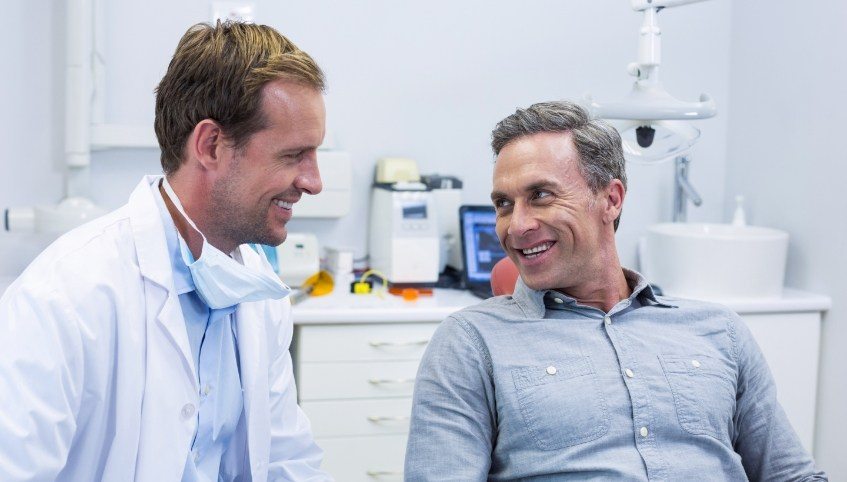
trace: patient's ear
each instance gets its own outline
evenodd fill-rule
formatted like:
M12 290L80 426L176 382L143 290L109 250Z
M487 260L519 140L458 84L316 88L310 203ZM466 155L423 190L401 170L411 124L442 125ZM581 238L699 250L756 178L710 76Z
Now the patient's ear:
M622 207L626 192L622 182L618 179L613 179L610 183L604 190L604 195L605 201L603 209L603 222L611 224L619 217Z

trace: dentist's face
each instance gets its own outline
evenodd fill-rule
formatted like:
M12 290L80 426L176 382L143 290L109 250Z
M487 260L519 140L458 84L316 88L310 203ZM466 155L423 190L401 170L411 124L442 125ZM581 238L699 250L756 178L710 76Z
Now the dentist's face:
M566 292L572 287L578 286L604 265L597 253L603 227L601 210L593 208L598 199L591 191L579 170L578 155L569 133L538 133L516 139L501 149L494 167L492 199L496 210L496 230L505 251L517 267L526 285L535 290L557 289Z
M266 127L253 135L243 149L229 149L228 171L212 184L211 204L218 228L225 238L235 245L246 243L258 243L275 246L281 244L287 236L286 225L296 208L295 204L303 194L317 194L323 189L317 163L317 149L323 139L325 131L325 108L322 94L312 87L288 81L277 80L264 86L262 96L262 107L266 120Z

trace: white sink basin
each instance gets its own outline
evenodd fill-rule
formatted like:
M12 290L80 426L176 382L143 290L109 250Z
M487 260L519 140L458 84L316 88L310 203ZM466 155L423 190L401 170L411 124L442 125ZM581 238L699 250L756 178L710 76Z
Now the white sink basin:
M783 285L788 242L788 233L775 229L752 226L735 226L726 224L682 223L664 223L651 226L641 244L640 258L642 272L649 281L659 286L667 296L717 300L736 298L776 298L781 296Z

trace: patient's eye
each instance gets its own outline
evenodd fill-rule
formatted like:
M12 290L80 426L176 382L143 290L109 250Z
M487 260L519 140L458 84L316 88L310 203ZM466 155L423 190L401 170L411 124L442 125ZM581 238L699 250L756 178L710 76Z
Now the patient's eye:
M539 200L547 198L551 196L552 194L551 192L544 190L537 190L533 192L532 196L532 200Z
M511 201L505 198L497 198L493 200L494 207L498 210L505 209L511 206Z

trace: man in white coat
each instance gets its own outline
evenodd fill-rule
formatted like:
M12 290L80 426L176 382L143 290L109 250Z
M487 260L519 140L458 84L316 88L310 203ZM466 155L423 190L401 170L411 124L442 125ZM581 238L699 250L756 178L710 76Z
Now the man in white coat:
M324 75L311 57L270 27L230 22L190 27L182 39L157 90L155 127L165 176L146 176L135 189L124 207L66 234L45 250L9 288L0 301L0 481L104 481L331 480L318 468L323 454L312 439L309 422L297 405L289 348L292 335L287 287L277 278L262 251L246 243L277 245L284 241L293 206L303 194L317 194L322 187L315 153L325 134Z

